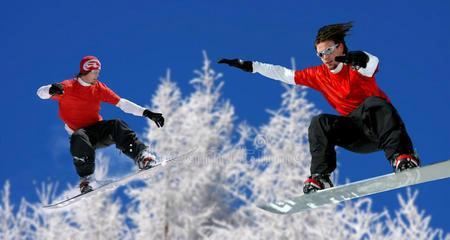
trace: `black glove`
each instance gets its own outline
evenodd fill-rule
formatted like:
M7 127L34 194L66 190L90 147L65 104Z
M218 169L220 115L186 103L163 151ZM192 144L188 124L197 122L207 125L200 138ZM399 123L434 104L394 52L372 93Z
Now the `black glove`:
M339 62L341 62L352 65L354 67L358 68L363 67L361 68L366 68L369 58L367 54L362 51L351 51L346 54L347 55L341 56L339 56L335 57L335 60Z
M49 90L49 94L53 96L54 95L62 95L64 92L63 85L60 83L56 83L52 84Z
M253 72L253 68L252 63L251 61L244 61L240 59L227 59L223 58L218 61L219 64L227 64L230 66L235 67L247 72Z
M155 113L147 109L145 111L144 109L143 116L144 116L150 119L155 122L155 124L159 127L163 127L164 123L164 116L163 118L162 113Z

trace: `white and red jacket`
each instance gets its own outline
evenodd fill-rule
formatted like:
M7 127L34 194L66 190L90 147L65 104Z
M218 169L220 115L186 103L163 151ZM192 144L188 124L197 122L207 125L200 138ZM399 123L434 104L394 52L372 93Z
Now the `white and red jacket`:
M101 101L117 106L125 112L138 116L142 116L145 109L142 107L126 99L121 98L103 83L99 81L92 85L83 81L79 78L77 79L66 80L61 83L64 89L64 94L52 96L49 93L50 85L43 86L38 89L37 94L41 99L51 99L59 101L59 116L64 121L66 130L70 134L77 130L91 125L103 119L99 113Z
M377 96L390 101L386 94L378 87L374 76L377 71L379 62L378 58L366 52L369 58L366 68L361 68L357 70L353 69L349 65L341 63L333 70L329 70L324 64L317 66L295 71L279 66L257 62L253 62L253 72L258 73L272 79L279 80L289 84L294 84L308 86L322 93L331 106L340 114L346 116L359 106L367 97L373 96Z

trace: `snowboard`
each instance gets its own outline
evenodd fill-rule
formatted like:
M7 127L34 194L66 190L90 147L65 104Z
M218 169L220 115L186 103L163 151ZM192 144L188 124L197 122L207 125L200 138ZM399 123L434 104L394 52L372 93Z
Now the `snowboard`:
M90 197L96 195L109 191L116 189L117 187L125 185L130 182L137 179L143 179L148 178L148 176L154 169L165 165L170 162L182 160L187 158L191 153L195 152L197 148L194 148L182 154L178 155L174 157L159 161L155 164L152 168L143 170L139 170L123 177L118 179L103 181L96 182L101 184L92 191L82 194L81 193L72 197L47 205L43 206L44 209L55 209L65 207L79 201Z
M396 189L421 183L443 179L450 177L450 160L444 161L417 168L410 169L397 173L393 173L347 184L322 190L312 193L303 195L282 201L259 205L258 207L272 213L281 214L291 214L317 208L329 204L337 204L348 200L367 196L373 194Z

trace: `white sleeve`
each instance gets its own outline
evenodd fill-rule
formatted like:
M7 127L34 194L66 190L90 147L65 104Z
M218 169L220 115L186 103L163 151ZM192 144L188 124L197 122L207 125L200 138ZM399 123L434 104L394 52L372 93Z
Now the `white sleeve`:
M51 97L50 93L49 95L49 90L51 86L52 85L48 85L40 87L37 91L37 95L42 99L50 99Z
M361 74L367 77L372 77L377 69L379 63L379 59L377 57L366 52L363 53L366 53L368 55L369 59L366 68L359 68L358 71Z
M143 111L144 113L145 108L142 107L126 99L123 98L122 97L116 105L118 107L123 111L127 113L132 114L136 116L143 116Z
M295 85L295 81L294 79L295 75L295 71L286 68L281 66L263 63L255 61L252 64L254 74L256 72L264 76L272 79L281 81L286 83Z

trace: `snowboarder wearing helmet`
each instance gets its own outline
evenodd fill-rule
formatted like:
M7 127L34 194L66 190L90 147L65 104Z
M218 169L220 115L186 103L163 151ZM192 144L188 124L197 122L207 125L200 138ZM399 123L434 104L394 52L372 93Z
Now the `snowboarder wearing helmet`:
M339 146L354 152L367 153L382 150L396 172L420 166L420 162L413 149L413 145L402 120L386 94L376 84L375 77L379 62L378 58L364 51L349 51L345 42L345 37L352 26L352 22L347 23L327 25L319 29L314 44L317 56L322 60L322 65L294 71L283 67L254 61L245 61L238 59L222 59L217 62L254 73L259 73L264 76L290 84L307 86L321 92L329 104L341 115L321 114L313 118L310 125L308 134L311 154L311 175L306 179L303 189L304 193L308 193L334 186L329 176L336 169L336 157L335 146Z
M161 113L155 113L119 96L98 79L101 68L101 64L98 58L91 56L86 56L81 60L79 73L75 78L58 83L54 83L50 85L43 86L38 89L37 94L41 99L52 99L59 102L59 115L65 124L65 128L70 136L70 149L77 173L80 177L80 182L79 186L82 194L93 190L90 184L95 167L95 150L104 147L114 144L126 155L134 160L139 169L147 169L152 167L155 163L155 156L151 154L147 146L138 139L134 131L131 130L124 121L118 119L114 120L103 120L99 113L100 109L100 103L105 102L116 106L125 112L138 116L144 116L154 121L158 127L164 126L164 119Z

